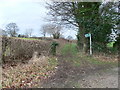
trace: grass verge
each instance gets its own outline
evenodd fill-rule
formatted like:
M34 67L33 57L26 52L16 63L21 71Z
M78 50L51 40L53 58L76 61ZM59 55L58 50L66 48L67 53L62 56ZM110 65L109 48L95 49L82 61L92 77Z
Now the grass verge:
M113 66L111 65L116 66L117 64L117 62L113 62L108 60L103 60L105 61L98 59L100 58L96 58L93 56L91 56L78 52L77 47L77 45L73 43L69 44L67 44L61 49L61 53L64 57L65 55L65 60L70 62L75 66L82 66L80 65L86 66L87 64L94 65L110 65Z

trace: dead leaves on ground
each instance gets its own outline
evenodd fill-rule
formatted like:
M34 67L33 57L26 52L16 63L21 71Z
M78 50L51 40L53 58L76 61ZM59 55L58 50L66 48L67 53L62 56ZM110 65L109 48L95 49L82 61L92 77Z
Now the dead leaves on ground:
M54 72L55 69L52 68L52 69L49 68L57 66L55 65L50 65L49 63L43 66L42 65L40 66L39 64L31 63L33 64L29 64L23 65L25 64L20 64L15 67L10 66L9 68L4 68L2 72L2 87L5 88L36 88L40 87L40 81L48 78L55 73Z

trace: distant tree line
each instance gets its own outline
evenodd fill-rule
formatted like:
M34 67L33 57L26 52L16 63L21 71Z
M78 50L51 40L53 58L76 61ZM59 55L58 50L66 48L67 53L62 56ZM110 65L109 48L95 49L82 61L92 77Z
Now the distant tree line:
M46 24L42 26L40 30L41 31L41 35L42 33L45 38L47 33L49 35L51 36L55 39L59 39L62 35L61 30L62 32L62 27L60 25L52 24Z
M18 28L17 24L12 22L12 23L7 24L5 28L5 30L1 29L2 33L2 36L6 36L15 37L20 37L27 38L32 36L33 29L32 28L26 29L24 34L20 34L18 33L19 31L19 26Z
M10 23L6 25L5 30L2 30L2 35L4 36L17 37L21 37L25 38L32 37L33 29L32 28L26 29L24 34L19 34L18 31L19 33L19 29L16 23ZM44 39L46 37L46 33L47 34L51 36L55 39L60 39L58 38L62 37L62 33L61 30L62 32L62 27L60 25L52 24L46 24L42 26L40 30L41 34L43 34Z

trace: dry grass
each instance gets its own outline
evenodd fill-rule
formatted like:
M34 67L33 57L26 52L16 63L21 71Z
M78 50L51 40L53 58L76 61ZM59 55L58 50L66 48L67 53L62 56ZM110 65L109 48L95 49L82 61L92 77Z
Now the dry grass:
M38 56L38 53L36 52L34 52L33 57L32 56L31 60L29 60L28 64L29 62L29 65L33 64L41 66L45 66L48 65L48 61L49 57L47 56L43 56L45 55Z
M111 55L107 56L103 55L98 54L100 55L94 55L94 59L95 58L101 61L110 62L118 62L118 55Z

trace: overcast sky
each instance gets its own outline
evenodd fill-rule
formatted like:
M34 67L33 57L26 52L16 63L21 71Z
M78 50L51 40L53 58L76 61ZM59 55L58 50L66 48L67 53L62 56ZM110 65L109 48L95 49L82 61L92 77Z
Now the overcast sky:
M38 36L42 36L40 32L40 30L41 26L45 24L46 23L47 23L45 19L45 18L50 17L47 14L48 10L45 7L45 1L38 2L34 2L30 0L31 1L15 0L0 0L0 28L5 29L5 27L8 23L13 22L17 24L20 30L19 33L23 34L26 30L26 29L33 28L34 30L33 34L32 35ZM64 33L65 38L66 37L69 35L70 35L75 38L76 32L74 31L68 30L66 29Z

